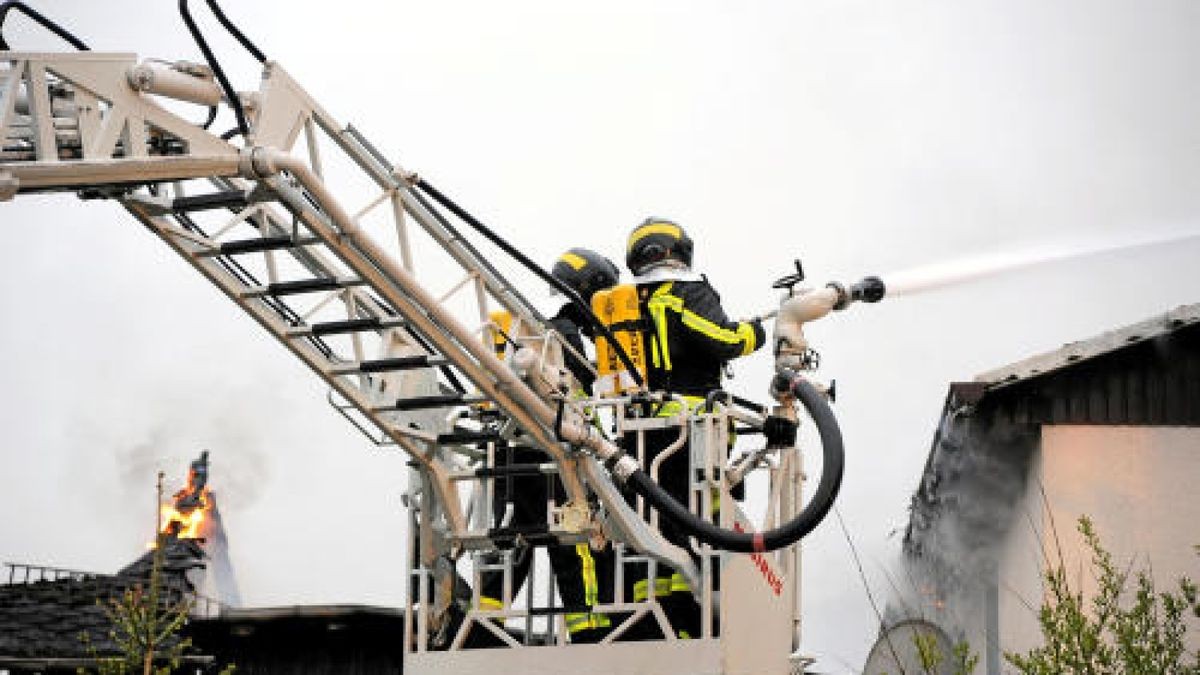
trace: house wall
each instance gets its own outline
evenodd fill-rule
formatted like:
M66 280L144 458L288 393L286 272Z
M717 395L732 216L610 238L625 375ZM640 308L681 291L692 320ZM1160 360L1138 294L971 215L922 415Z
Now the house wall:
M1132 559L1136 568L1152 568L1157 589L1166 590L1180 577L1200 578L1200 559L1193 547L1200 542L1200 492L1195 484L1200 474L1200 427L1175 427L1046 425L1042 427L1040 449L1032 462L1031 477L1020 508L1023 512L1003 546L998 576L998 612L1001 650L1022 652L1041 642L1036 613L1042 597L1041 572L1046 554L1055 560L1060 550L1073 587L1092 592L1096 584L1090 573L1090 557L1075 526L1080 515L1091 517L1102 544L1113 554L1114 562L1123 569ZM1200 649L1200 622L1192 617L1188 638L1190 650Z

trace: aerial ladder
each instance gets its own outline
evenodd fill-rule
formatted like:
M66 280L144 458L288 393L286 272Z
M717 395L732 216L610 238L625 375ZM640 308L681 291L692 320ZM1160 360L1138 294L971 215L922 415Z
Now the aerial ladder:
M602 322L595 329L610 340L634 381L628 389L584 398L573 394L563 356L572 349L476 244L487 240L576 303L582 300L425 180L389 160L353 126L341 124L236 27L213 0L206 3L217 19L263 67L257 90L235 91L182 0L180 12L206 62L139 60L134 54L91 52L82 41L24 3L0 2L0 202L31 193L62 192L115 201L328 384L330 404L377 445L403 450L412 466L407 486L409 591L404 640L406 670L416 673L529 672L533 669L578 673L798 673L806 662L799 650L799 542L829 511L842 479L841 436L827 402L833 393L804 375L815 364L802 325L857 300L878 301L883 285L871 277L852 286L800 287L801 268L776 284L784 296L775 315L773 409L715 391L703 408L668 419L638 417L636 402L669 400L669 393L647 391L630 360ZM520 547L606 541L616 544L618 581L629 564L668 565L682 574L703 608L703 635L678 640L654 596L636 602L615 585L614 600L589 609L615 618L616 628L599 644L571 645L551 587L530 577L523 594L511 583L514 552ZM730 456L729 429L755 433L770 414L810 420L823 448L822 472L811 501L802 500L804 472L798 447L762 447ZM547 504L546 522L535 528L505 528L492 503L497 481L522 470L560 481L566 500ZM672 427L691 448L691 500L681 505L655 484L655 468L640 459L645 432ZM71 43L73 52L18 52L4 42L3 21L16 10ZM753 523L731 492L759 470L767 476L766 517ZM517 442L545 453L545 463L502 467L498 450ZM478 579L488 570L506 579L501 607L481 605ZM663 640L624 643L623 630L645 616L662 626ZM673 518L692 535L690 551L669 542L653 527L660 518ZM474 649L467 637L473 629L493 634L500 648ZM219 110L231 111L237 126L220 135L209 130ZM188 107L209 113L202 125L183 117ZM498 310L512 320L502 328L493 317Z

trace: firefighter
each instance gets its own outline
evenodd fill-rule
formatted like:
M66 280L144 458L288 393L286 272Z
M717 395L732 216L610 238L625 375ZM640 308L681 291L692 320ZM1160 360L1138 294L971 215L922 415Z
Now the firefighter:
M579 294L585 305L590 308L595 292L617 285L619 278L619 269L610 259L587 249L572 248L560 256L550 271L553 276ZM584 313L586 311L573 302L567 301L550 321L551 326L561 334L566 342L581 355L585 354L583 337L594 340L593 325ZM595 374L590 366L581 362L568 352L565 356L566 364L584 391L590 393L595 380Z
M645 328L649 389L681 395L692 410L699 406L710 392L720 389L723 369L729 360L752 353L765 343L765 333L759 321L732 322L722 307L720 297L704 276L692 271L693 243L680 224L650 217L631 231L626 248L626 263L635 278ZM681 575L667 567L652 581L644 573L627 576L637 580L631 588L634 601L646 600L652 593L659 600L679 637L700 637L700 607ZM663 462L658 478L659 484L676 500L687 505L689 485L689 454L686 445ZM678 437L678 429L665 429L646 432L644 466L648 466L655 456ZM688 537L664 516L658 522L665 538L688 551ZM682 404L673 401L648 411L656 417L677 417Z
M564 619L572 643L591 643L599 641L611 630L611 620L607 616L587 611L597 604L612 601L611 571L613 566L611 547L595 552L587 542L570 545L552 544L546 547L563 605L567 609ZM572 289L589 306L595 292L616 285L619 277L619 268L607 258L587 249L573 248L558 257L551 274ZM496 480L495 511L498 519L504 516L506 503L512 503L511 526L544 522L549 487L547 479L539 474ZM586 356L584 337L591 339L593 328L580 307L568 300L550 321L551 325L578 354ZM595 376L590 366L565 349L565 363L577 381L579 396L589 396ZM481 597L484 608L501 608L502 574L485 574ZM515 447L498 452L498 463L537 463L545 460L541 452L528 448ZM516 557L512 582L513 591L518 590L528 575L533 551L527 546L513 553ZM553 481L554 500L561 505L564 496L561 484Z

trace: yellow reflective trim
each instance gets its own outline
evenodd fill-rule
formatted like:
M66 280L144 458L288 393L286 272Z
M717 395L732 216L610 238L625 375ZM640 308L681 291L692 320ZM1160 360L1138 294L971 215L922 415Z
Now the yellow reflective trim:
M682 403L672 400L666 402L658 408L655 414L655 417L665 418L678 416L682 411Z
M670 592L689 592L692 591L682 575L678 573L674 573L670 578L668 587Z
M681 313L682 323L687 327L715 340L729 344L738 344L745 338L736 330L726 329L685 308ZM749 341L753 343L753 333Z
M681 629L677 633L677 638L684 640L690 640L691 636L689 632L685 630Z
M627 252L632 250L633 246L644 237L654 234L666 234L676 239L682 239L682 228L675 224L663 222L653 222L640 226L631 233L627 247Z
M479 600L480 608L496 610L503 609L503 603L497 599L485 596L481 596Z
M648 579L642 579L634 583L634 601L639 602L647 599ZM669 578L655 578L655 597L662 597L670 594L671 590Z
M598 588L598 583L596 575L595 562L590 551L590 545L586 543L580 543L575 546L576 553L579 557L581 562L581 572L584 588L584 603L590 606L597 604Z
M587 264L587 260L578 255L569 252L562 255L559 260L567 264L577 271L583 269Z
M737 330L738 335L745 341L743 348L742 355L749 355L757 348L755 331L750 323L739 323Z
M647 309L655 328L654 342L655 352L654 365L668 371L672 369L669 350L666 315L668 309L679 312L683 311L683 302L681 298L669 294L674 282L667 282L658 288L647 301Z
M565 621L568 633L574 633L584 630L611 627L611 621L607 616L599 614L577 613L569 613L565 615Z
M673 399L663 403L656 411L655 416L661 418L678 416L683 410L683 403L677 400ZM693 412L698 409L705 401L704 397L699 397L687 395L680 395L687 404L689 412Z
M635 582L634 587L633 598L636 603L644 600L647 598L648 580L644 579Z

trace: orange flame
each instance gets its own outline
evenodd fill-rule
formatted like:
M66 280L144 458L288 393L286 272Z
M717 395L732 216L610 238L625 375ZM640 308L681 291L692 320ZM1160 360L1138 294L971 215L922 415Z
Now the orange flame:
M164 504L160 506L162 533L173 534L180 539L196 539L204 536L205 524L212 506L212 501L209 489L205 488L200 492L198 505L179 509L180 502L190 494L186 489L176 494L173 504Z

